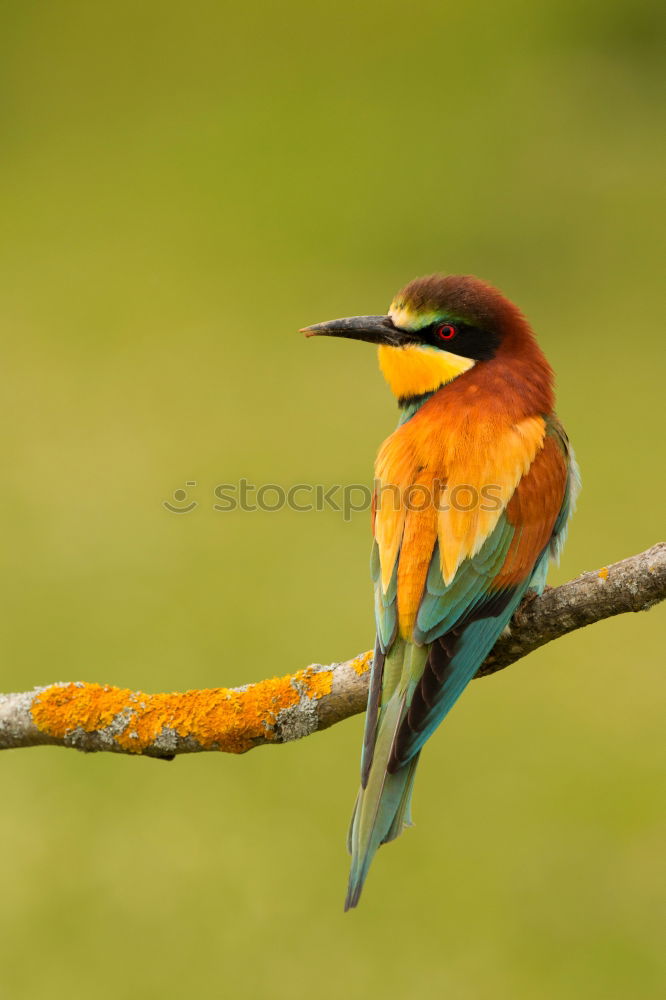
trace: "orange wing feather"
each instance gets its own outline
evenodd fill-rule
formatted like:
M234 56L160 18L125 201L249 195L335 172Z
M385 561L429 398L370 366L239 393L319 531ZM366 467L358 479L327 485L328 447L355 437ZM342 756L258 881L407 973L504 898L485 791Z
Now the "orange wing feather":
M471 394L463 408L452 392L438 392L413 417L395 431L381 447L375 467L379 490L374 527L380 558L382 586L386 593L398 559L398 616L401 635L410 637L422 595L431 558L438 541L442 575L446 583L451 582L462 560L477 553L507 507L521 478L526 474L543 444L546 427L543 417L531 416L515 419L511 413L484 409L482 394ZM493 486L492 503L483 503L486 488ZM467 507L471 496L475 503L468 509L460 509L461 491L466 491L461 505Z
M397 587L400 631L404 637L411 634L425 587L426 579L437 537L438 523L438 513L437 506L439 489L438 484L429 477L422 477L412 492L412 504L405 517L398 568ZM430 498L433 494L436 494L433 503Z
M507 518L516 530L502 567L493 584L496 589L520 583L531 572L536 560L548 543L563 502L567 483L567 462L561 447L553 436L549 435L526 475L521 480L507 506Z

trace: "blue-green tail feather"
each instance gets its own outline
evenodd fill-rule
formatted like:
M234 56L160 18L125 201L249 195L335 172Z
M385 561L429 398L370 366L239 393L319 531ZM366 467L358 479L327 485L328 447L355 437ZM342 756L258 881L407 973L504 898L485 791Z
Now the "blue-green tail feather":
M397 837L405 826L410 824L410 802L417 762L416 756L403 768L394 773L388 773L388 763L395 735L406 713L414 683L422 671L428 649L397 639L381 665L381 705L373 723L370 717L365 726L372 725L373 730L365 746L361 788L358 795L350 828L348 843L352 858L345 910L357 905L372 859L380 845Z

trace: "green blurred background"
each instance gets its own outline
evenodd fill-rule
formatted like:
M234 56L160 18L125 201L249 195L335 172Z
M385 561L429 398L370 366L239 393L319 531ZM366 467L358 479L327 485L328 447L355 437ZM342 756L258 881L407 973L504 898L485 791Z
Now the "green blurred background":
M3 360L0 372L3 433L1 691L76 678L158 690L236 684L351 655L372 645L368 515L214 512L212 490L220 482L368 482L376 447L395 423L395 409L367 346L303 341L299 326L340 315L381 312L408 278L435 270L473 271L498 284L527 311L558 374L559 411L577 448L585 485L557 581L645 549L660 538L663 502L663 268L658 245L660 3L654 2L370 3L86 2L8 0L0 22ZM0 993L5 998L240 996L422 998L434 993L461 1000L655 997L661 994L663 835L659 786L664 703L662 614L659 610L580 631L470 690L425 754L415 797L416 828L378 856L359 912L342 916L347 867L344 839L357 781L361 718L299 743L235 758L212 754L161 762L44 749L1 754ZM188 480L197 510L177 516L161 507Z

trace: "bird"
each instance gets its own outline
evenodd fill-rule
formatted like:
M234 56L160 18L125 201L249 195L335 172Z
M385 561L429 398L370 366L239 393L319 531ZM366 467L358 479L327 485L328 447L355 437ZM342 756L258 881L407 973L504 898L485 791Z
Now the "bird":
M411 799L417 765L423 747L480 668L528 591L543 592L550 560L558 560L581 481L573 451L554 410L553 372L524 314L496 288L473 275L435 274L411 280L394 298L386 315L355 316L316 324L301 330L309 337L337 337L377 344L379 367L398 403L399 425L381 445L376 458L372 512L373 542L371 559L376 629L361 759L361 779L348 837L351 865L345 911L357 906L372 859L379 846L395 839L411 822Z

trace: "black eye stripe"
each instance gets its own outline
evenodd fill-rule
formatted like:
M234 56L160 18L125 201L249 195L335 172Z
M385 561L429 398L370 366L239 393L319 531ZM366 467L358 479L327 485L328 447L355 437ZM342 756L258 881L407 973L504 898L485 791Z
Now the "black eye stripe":
M499 343L499 339L497 335L460 321L453 321L449 324L441 321L421 330L425 344L474 360L487 360L493 357ZM442 339L439 331L450 326L455 329L455 335L448 339Z

